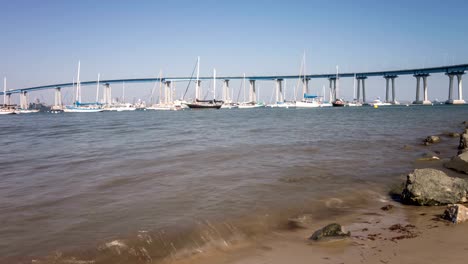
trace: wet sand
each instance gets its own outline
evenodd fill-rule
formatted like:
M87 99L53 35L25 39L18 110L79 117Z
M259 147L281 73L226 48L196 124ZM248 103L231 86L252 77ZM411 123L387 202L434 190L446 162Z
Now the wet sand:
M391 203L395 207L389 211L384 211L376 206L357 213L351 217L338 218L333 220L342 224L345 230L351 231L351 237L343 240L323 242L316 242L308 240L309 236L317 229L331 221L308 223L305 227L300 229L276 232L267 236L260 237L248 244L219 245L217 249L206 252L200 252L189 257L185 255L183 259L170 259L165 263L172 263L183 264L187 263L226 264L250 264L269 263L274 264L295 263L299 264L306 263L456 263L465 263L468 256L468 245L466 241L468 230L468 223L456 225L450 223L439 218L439 214L443 211L443 207L422 207L406 206L396 203Z

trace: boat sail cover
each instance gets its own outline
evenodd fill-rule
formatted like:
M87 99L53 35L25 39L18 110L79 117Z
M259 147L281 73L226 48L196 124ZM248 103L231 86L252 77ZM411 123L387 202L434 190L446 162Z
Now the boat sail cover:
M307 99L311 99L319 97L316 95L308 94L304 93L304 98Z

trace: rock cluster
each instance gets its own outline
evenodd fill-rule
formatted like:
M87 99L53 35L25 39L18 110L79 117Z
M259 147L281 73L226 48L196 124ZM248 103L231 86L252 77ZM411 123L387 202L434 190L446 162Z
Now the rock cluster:
M424 205L442 205L467 202L468 188L468 180L458 178L450 177L442 171L439 170L426 168L427 169L417 169L407 175L407 179L405 187L402 193L402 201L409 204Z

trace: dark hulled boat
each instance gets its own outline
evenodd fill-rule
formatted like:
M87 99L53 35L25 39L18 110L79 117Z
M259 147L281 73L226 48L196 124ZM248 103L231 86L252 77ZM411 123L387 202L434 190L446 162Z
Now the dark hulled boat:
M340 99L337 99L333 102L332 103L333 107L344 107L345 105L345 104L344 100Z
M192 109L220 109L223 104L223 101L213 100L195 100L195 102L190 103L186 103L187 106Z

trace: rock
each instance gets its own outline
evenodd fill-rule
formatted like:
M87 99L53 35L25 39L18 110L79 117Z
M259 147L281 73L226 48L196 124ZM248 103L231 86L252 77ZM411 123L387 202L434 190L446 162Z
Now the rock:
M468 129L466 129L464 133L460 135L460 139L458 148L459 150L458 154L460 154L468 151Z
M440 137L436 136L428 136L424 141L424 143L425 145L430 144L439 143L440 141Z
M388 205L381 207L381 210L386 211L391 211L389 210L393 209L394 206L389 204L390 205Z
M429 161L440 160L440 158L435 154L437 153L427 153L423 154L421 158L418 159L418 161Z
M465 152L461 154L452 158L452 159L444 164L445 167L451 169L468 174L468 152Z
M454 223L459 223L463 222L468 221L468 208L462 205L458 204L454 204L452 205L448 205L446 210L445 210L443 218L450 221Z
M350 232L345 233L342 228L342 226L336 223L332 223L314 232L313 235L308 239L316 241L322 240L328 238L343 238L348 237L350 236Z
M460 137L460 134L455 132L450 132L446 134L448 137L454 137L452 138Z
M406 185L402 193L402 201L405 203L419 205L444 205L449 204L462 203L467 201L468 181L463 179L450 177L442 171L434 169L415 169L413 172L407 175Z

